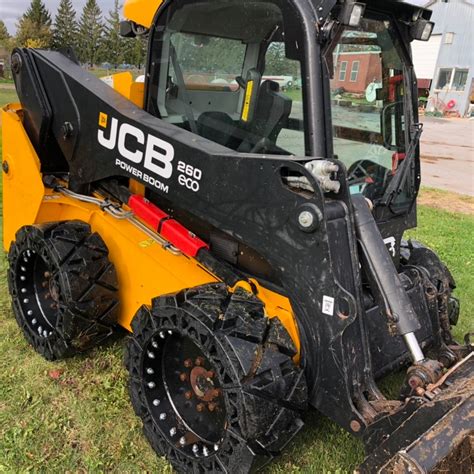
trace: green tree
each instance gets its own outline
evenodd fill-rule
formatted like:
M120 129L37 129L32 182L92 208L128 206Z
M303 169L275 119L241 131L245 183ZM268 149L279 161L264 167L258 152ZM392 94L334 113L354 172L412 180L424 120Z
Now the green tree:
M26 18L32 21L36 25L45 25L49 27L51 26L51 16L44 3L40 0L32 0L30 6L24 14L22 18Z
M139 36L135 38L129 38L125 39L125 61L129 64L133 64L136 68L141 69L145 61L146 53L146 49L147 45L146 38Z
M51 25L51 16L49 12L46 8L42 0L32 0L30 6L20 19L17 25L17 43L21 46L41 48L46 48L50 47L52 38Z
M119 12L121 7L118 0L115 0L113 10L109 11L109 16L106 20L104 43L104 53L103 58L112 64L116 68L124 61L126 50L125 52L126 45L124 39L120 35L120 14Z
M87 63L92 67L99 60L103 45L103 37L104 27L102 21L102 13L100 8L95 0L88 0L85 5L79 22L78 45L78 56L81 61Z
M78 27L76 20L76 13L73 7L71 0L61 0L58 9L57 16L56 14L53 30L53 47L57 49L64 47L70 46L76 49L77 45Z
M0 43L1 45L5 45L9 40L10 39L10 35L6 27L5 23L1 20L0 21Z

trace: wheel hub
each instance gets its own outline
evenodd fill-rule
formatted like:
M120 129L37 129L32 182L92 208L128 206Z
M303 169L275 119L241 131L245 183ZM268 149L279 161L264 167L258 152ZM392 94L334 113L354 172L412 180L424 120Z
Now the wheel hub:
M189 337L180 335L170 330L161 330L151 338L145 348L142 369L142 381L150 412L157 426L172 445L192 457L208 456L219 449L220 442L224 435L226 415L224 402L218 379L209 361L199 347Z
M208 402L212 400L218 396L218 393L215 388L213 379L214 377L214 371L208 371L203 367L195 366L191 371L190 376L190 380L191 386L195 394L201 399L206 402Z
M15 283L17 292L20 296L18 300L21 309L31 331L41 337L47 338L52 335L56 325L58 304L60 296L60 291L58 286L47 263L41 255L34 249L26 249L19 257L16 272Z

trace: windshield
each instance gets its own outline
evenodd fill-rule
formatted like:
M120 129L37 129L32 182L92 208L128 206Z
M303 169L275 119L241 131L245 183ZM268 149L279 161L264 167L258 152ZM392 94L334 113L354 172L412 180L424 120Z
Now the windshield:
M406 137L406 118L407 118L405 85L407 81L403 58L395 32L389 20L364 18L359 28L343 27L325 55L331 75L331 94L334 146L334 154L347 166L349 183L351 193L361 193L376 203L382 198L387 187L405 157ZM414 193L412 172L403 190L393 203L398 208L402 208L412 201Z

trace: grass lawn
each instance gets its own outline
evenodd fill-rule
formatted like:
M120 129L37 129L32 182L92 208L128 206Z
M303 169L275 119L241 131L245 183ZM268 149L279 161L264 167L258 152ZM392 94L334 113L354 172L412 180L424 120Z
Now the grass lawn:
M127 375L122 365L123 339L119 339L107 346L95 350L87 355L61 362L53 363L45 361L28 346L20 332L12 315L5 277L7 269L6 258L0 255L0 377L0 471L11 472L41 471L54 472L99 472L103 471L126 472L151 471L168 473L172 472L166 460L157 458L141 434L140 425L129 403L126 387ZM420 205L418 229L409 232L410 236L422 241L437 251L451 269L458 284L457 294L461 299L462 315L455 333L459 338L473 326L474 302L474 216ZM309 413L305 430L289 447L278 461L266 470L270 473L351 472L364 457L362 444L329 420L314 413ZM11 91L0 90L0 104L13 99ZM439 199L453 198L451 194L435 192Z

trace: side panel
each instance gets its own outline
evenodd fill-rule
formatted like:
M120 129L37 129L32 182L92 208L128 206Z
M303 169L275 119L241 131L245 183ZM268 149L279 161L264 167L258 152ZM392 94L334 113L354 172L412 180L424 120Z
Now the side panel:
M5 107L2 112L3 157L2 156L3 170L3 241L4 249L8 251L17 230L24 225L34 222L42 201L44 189L40 173L40 161L25 131L18 113L19 106L10 105Z
M8 165L3 173L3 232L4 249L8 251L18 229L23 226L37 223L77 219L89 223L94 231L98 232L105 241L118 274L121 300L121 309L119 324L129 330L131 320L141 304L151 304L151 299L159 295L176 292L183 289L218 281L195 260L183 255L174 255L166 250L128 221L119 220L104 212L95 205L78 201L51 191L43 186L38 157L26 133L21 120L21 111L19 106L8 106L2 112L3 132L3 160ZM299 352L300 348L299 334L290 303L287 298L261 287L254 281L258 291L258 295L266 305L266 311L269 317L278 317L287 329Z
M164 249L157 243L150 239L132 224L125 220L119 220L102 211L96 206L55 194L46 194L42 203L35 223L78 219L89 223L94 231L98 232L105 242L109 250L110 257L116 268L118 274L121 304L120 325L129 330L131 320L138 309L143 304L150 304L152 299L158 295L177 292L183 289L217 281L215 277L210 274L193 260L183 255L177 256Z

